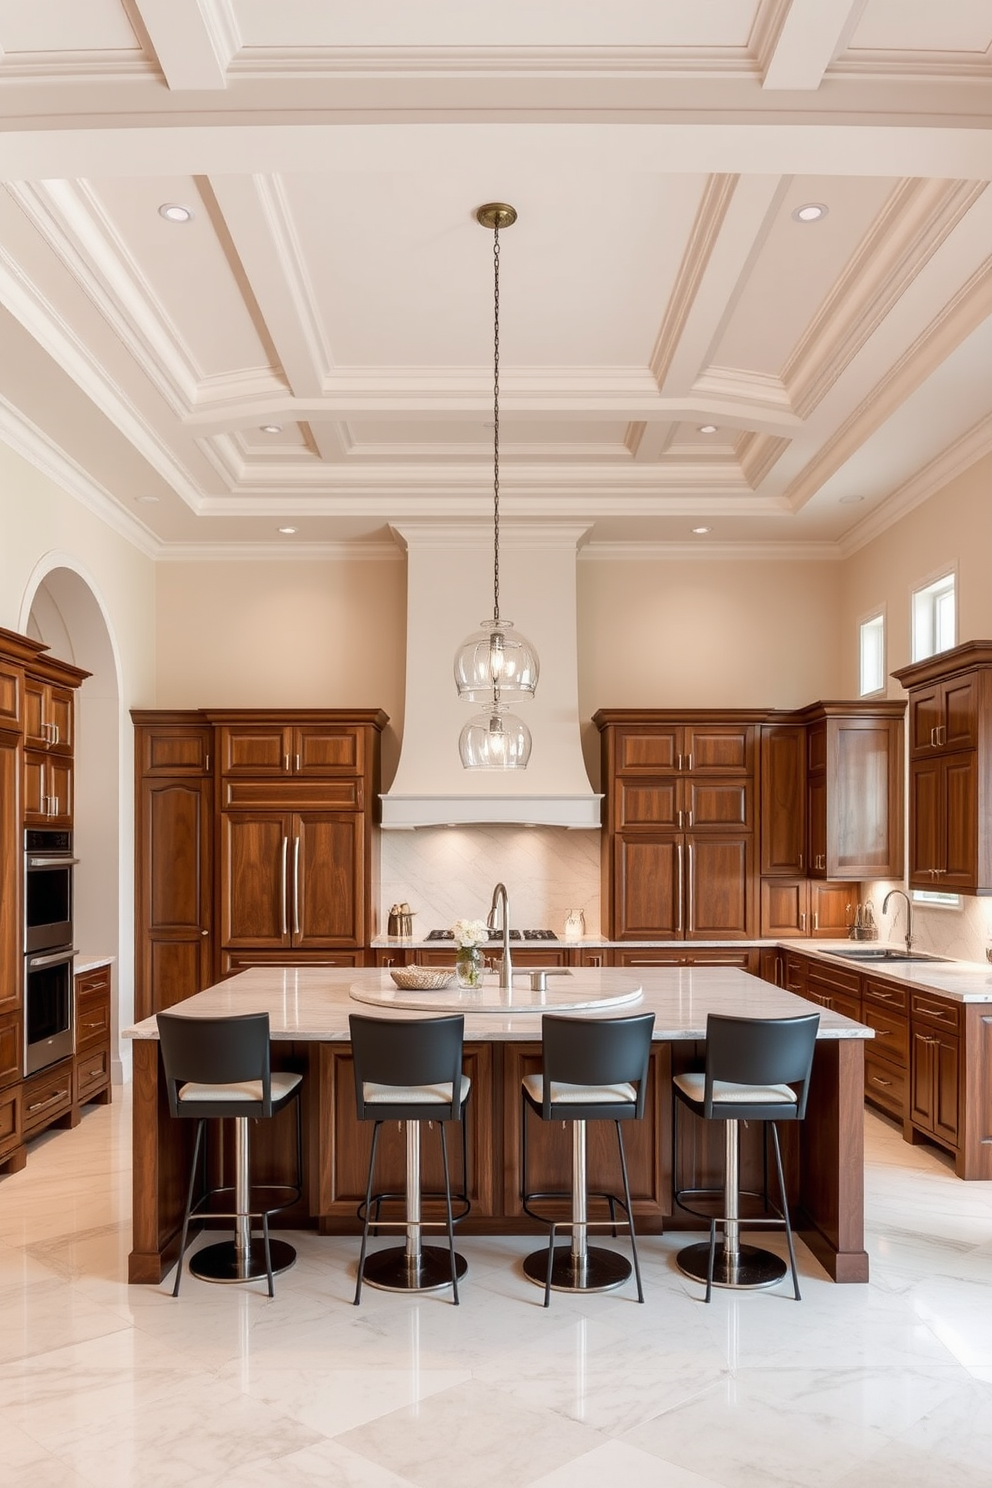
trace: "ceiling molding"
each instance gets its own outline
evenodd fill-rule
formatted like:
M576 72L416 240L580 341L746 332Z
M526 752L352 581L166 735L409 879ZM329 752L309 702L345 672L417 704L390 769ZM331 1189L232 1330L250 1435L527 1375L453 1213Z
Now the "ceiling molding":
M168 87L173 91L198 90L218 90L226 87L226 72L241 45L235 13L230 0L133 0Z
M939 180L904 180L895 188L810 323L781 373L797 414L806 419L869 340L951 232L963 220L987 187L985 182L950 182Z
M779 24L777 34L763 70L762 87L771 90L814 90L818 88L828 67L835 55L843 49L854 32L867 0L792 0L789 8Z
M759 72L763 76L773 56L789 14L792 0L759 0L748 40L748 48Z
M739 180L737 175L710 175L705 185L664 315L649 361L650 371L660 391L686 327L690 313Z
M61 450L35 425L0 395L0 438L36 470L70 495L112 529L147 556L155 557L160 548L159 540L132 514Z
M288 538L281 543L267 542L195 543L166 543L160 545L154 555L156 562L225 563L286 561L291 562L396 562L404 560L404 554L393 541L369 542L307 542L303 545Z
M894 49L886 51L859 48L842 53L828 69L826 76L832 80L872 78L919 82L954 80L963 83L970 81L988 82L992 76L992 48L982 52L943 50L936 52Z
M742 472L750 487L756 490L791 443L789 439L748 431L741 435L735 443L734 450Z
M636 542L603 542L592 540L579 551L579 559L591 561L721 561L813 561L836 562L844 556L838 543L817 541L784 543L754 542L711 544L701 540L695 543L654 541Z
M992 258L988 258L971 276L892 366L815 456L799 473L785 493L785 498L793 511L801 508L843 463L968 335L992 313Z
M692 392L704 399L738 401L751 407L764 406L776 415L796 415L797 411L793 408L788 389L777 375L754 370L710 365L694 382Z
M840 545L845 557L849 557L884 533L909 513L941 492L950 483L992 452L992 413L973 426L926 465L898 487L877 507L841 539Z
M755 75L756 67L747 47L568 46L508 46L244 47L230 65L230 73L240 78L311 78L360 77L385 80L395 76L442 77L451 75L493 79L582 77L587 78L697 79Z

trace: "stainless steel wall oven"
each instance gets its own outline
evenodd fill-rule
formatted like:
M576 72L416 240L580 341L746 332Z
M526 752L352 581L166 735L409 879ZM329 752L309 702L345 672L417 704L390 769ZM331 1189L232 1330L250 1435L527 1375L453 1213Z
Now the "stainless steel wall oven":
M25 833L24 928L24 1072L25 1077L74 1053L73 943L73 871L75 863L71 832L46 829L28 829Z
M26 829L25 837L24 947L27 953L71 945L73 937L73 869L76 862L73 853L71 831Z

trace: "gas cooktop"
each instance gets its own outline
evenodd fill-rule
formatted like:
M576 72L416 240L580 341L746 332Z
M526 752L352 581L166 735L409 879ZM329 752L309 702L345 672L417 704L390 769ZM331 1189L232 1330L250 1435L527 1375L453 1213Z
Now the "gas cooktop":
M555 932L549 929L510 929L509 936L511 940L540 941L556 941L558 937ZM449 929L434 929L427 933L426 940L454 940L453 932ZM500 930L488 929L489 940L501 941L503 932Z

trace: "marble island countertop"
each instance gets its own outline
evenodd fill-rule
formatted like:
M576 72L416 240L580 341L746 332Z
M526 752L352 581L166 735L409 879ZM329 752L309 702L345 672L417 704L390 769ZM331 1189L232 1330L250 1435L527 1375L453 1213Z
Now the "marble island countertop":
M185 1000L181 1005L182 1016L230 1016L241 1012L268 1011L273 1040L345 1042L349 1039L348 1014L362 1007L351 995L352 985L381 986L381 971L357 972L350 968L260 967L249 969ZM597 984L603 991L627 991L639 984L643 990L640 1000L625 1003L620 1012L654 1011L656 1040L698 1040L704 1038L707 1013L714 1012L755 1018L792 1017L810 1012L809 1002L733 967L679 967L639 968L636 975L620 969L596 970ZM467 1014L466 1039L478 1041L534 1040L540 1027L532 1011ZM820 1014L819 1039L868 1039L874 1035L872 1030L824 1008ZM124 1031L124 1037L140 1040L157 1039L158 1033L154 1016ZM399 1019L421 1017L423 1011L389 1010L386 1015ZM611 1008L587 1011L586 1017L611 1016Z

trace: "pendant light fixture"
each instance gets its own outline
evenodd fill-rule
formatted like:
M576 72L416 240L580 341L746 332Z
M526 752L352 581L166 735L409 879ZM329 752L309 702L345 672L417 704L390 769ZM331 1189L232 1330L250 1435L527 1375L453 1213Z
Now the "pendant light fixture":
M474 716L461 731L458 750L465 769L513 770L526 767L531 751L531 737L526 725L509 710L507 701L533 697L540 669L532 643L513 629L512 622L500 619L499 602L499 233L517 220L516 210L506 203L489 203L477 209L476 220L494 233L494 307L493 576L493 618L480 622L480 629L467 638L455 655L454 674L459 696L469 701L485 703L485 712Z

